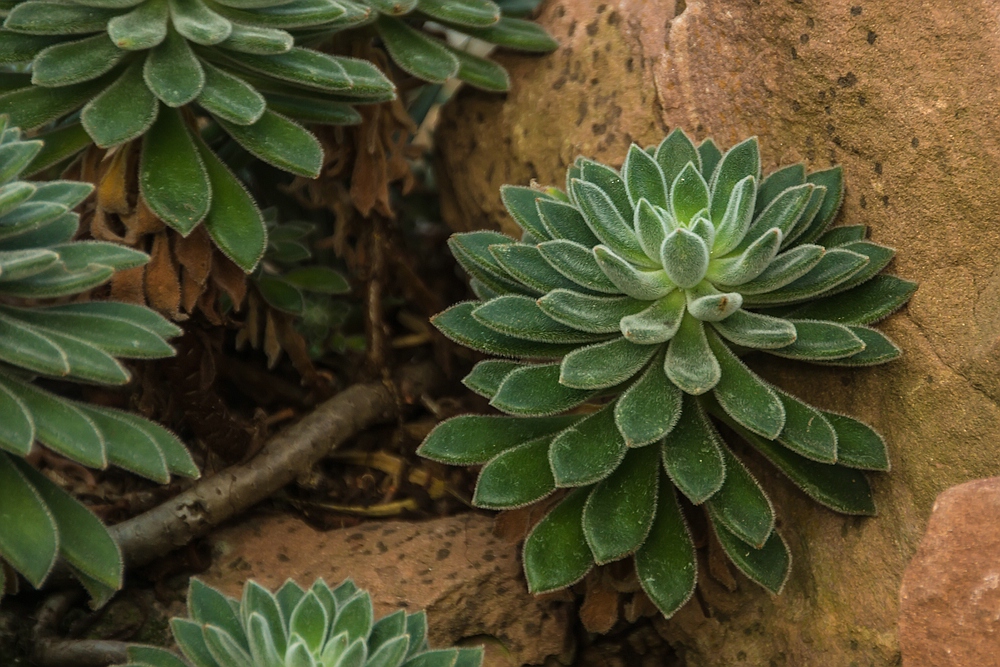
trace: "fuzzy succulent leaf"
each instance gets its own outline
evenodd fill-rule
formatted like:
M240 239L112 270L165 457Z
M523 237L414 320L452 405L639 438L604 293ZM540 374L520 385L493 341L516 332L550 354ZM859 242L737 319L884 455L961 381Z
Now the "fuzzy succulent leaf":
M791 567L787 547L774 530L774 511L763 489L720 437L713 423L720 420L818 503L847 514L872 515L871 489L863 471L889 468L884 441L858 421L814 408L775 388L751 370L740 357L752 351L828 365L865 366L893 360L901 352L887 337L868 326L906 304L916 286L881 272L893 256L892 250L866 240L863 225L830 229L843 198L843 176L839 168L808 174L802 165L789 166L762 179L756 138L744 141L723 154L710 139L697 146L678 128L653 150L630 147L621 172L581 157L568 169L566 195L554 188L505 187L503 200L525 234L521 242L490 231L456 235L449 245L473 279L480 301L456 305L434 320L447 336L472 348L512 358L479 363L465 382L509 415L546 416L580 407L573 423L512 438L490 432L490 424L461 417L437 428L420 451L448 463L504 462L483 470L487 496L531 488L494 506L517 506L561 487L578 487L540 521L525 546L525 569L532 592L553 590L576 582L594 565L634 555L641 585L667 616L689 597L695 574L691 541L675 501L675 486L692 504L704 507L729 558L747 575L770 590L779 591Z
M22 141L18 129L5 129L0 138L0 254L0 357L7 364L0 377L0 456L0 475L6 475L0 509L8 518L0 529L0 556L38 587L58 556L63 558L100 605L122 584L122 563L119 549L96 516L22 460L36 442L81 465L104 469L109 463L159 482L168 482L172 472L197 478L199 472L182 444L168 431L132 414L70 400L33 384L35 374L69 381L108 385L124 384L130 375L118 358L162 358L175 353L165 339L178 334L179 329L145 307L87 300L53 306L22 300L74 295L105 282L116 270L141 266L149 259L145 254L110 243L70 240L78 227L78 215L70 211L88 197L93 186L66 180L35 184L17 180L43 148L40 141Z

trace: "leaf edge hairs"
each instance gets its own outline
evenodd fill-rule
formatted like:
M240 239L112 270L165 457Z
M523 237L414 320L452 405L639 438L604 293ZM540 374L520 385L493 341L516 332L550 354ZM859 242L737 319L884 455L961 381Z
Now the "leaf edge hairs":
M872 366L899 357L899 348L871 325L905 305L917 285L882 272L895 251L867 240L865 225L831 226L843 200L841 167L807 173L802 163L781 168L761 180L759 150L755 136L722 153L710 138L697 146L678 128L655 147L631 146L621 172L582 157L568 170L566 189L505 186L501 192L508 211L524 232L520 241L490 230L456 234L448 242L479 300L457 304L433 318L435 326L455 342L502 358L480 361L463 382L509 416L462 415L438 424L417 451L426 458L454 465L483 465L472 503L488 509L514 509L569 490L532 530L524 543L524 568L531 593L542 593L571 586L598 565L633 556L640 584L663 615L669 617L693 595L698 568L683 505L702 506L725 553L739 570L774 594L781 592L790 571L791 555L777 530L771 500L713 425L722 422L820 505L848 515L876 514L866 471L889 471L888 456L882 436L857 419L812 407L756 376L739 357L752 350L823 365Z

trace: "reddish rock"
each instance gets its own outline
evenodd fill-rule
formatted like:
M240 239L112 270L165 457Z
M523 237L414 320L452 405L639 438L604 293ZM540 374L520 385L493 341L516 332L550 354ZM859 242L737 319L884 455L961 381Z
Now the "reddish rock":
M899 635L904 667L984 667L1000 665L1000 476L967 483L948 489L938 497L925 534L913 559L905 570L902 583Z
M306 586L321 576L331 585L349 577L371 594L378 617L402 608L412 612L425 607L428 614L431 646L447 646L470 638L469 644L486 644L488 649L484 667L502 667L543 663L548 656L565 654L570 645L569 634L572 611L565 602L537 599L528 594L522 576L517 547L501 541L492 535L492 518L470 513L423 522L374 522L351 528L323 532L294 517L286 515L249 516L212 536L213 566L200 578L231 596L238 597L245 581L251 578L273 591L289 577Z

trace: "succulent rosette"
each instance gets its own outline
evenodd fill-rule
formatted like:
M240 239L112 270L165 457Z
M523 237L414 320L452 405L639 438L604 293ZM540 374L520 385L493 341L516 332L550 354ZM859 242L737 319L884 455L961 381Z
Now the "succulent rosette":
M375 619L371 596L348 579L332 589L320 578L307 591L290 579L273 594L252 580L245 585L241 601L231 598L193 578L187 599L191 618L175 618L170 622L173 635L187 661L164 649L150 646L133 646L128 649L129 667L481 667L483 647L430 649L427 642L428 630L426 612L407 613L402 609L379 619Z
M422 456L451 464L483 465L473 502L482 508L507 509L534 503L561 489L571 489L534 528L524 545L524 569L532 592L552 591L575 583L594 566L632 556L642 587L664 615L670 616L692 595L696 579L696 555L677 494L706 510L710 525L732 562L749 577L776 594L782 588L790 567L789 549L775 529L774 507L750 472L720 437L714 419L728 426L818 503L845 514L872 515L876 511L864 470L886 471L890 467L882 437L853 418L814 408L764 381L740 360L750 351L825 365L870 366L894 360L901 351L871 325L907 303L916 285L882 272L895 252L866 239L865 225L831 227L844 195L840 167L808 173L801 163L779 169L762 180L757 139L747 139L723 154L710 139L696 147L684 132L676 129L656 148L631 147L620 171L581 157L568 171L566 190L505 186L502 195L507 209L524 232L520 241L490 230L453 235L450 246L480 300L458 304L435 317L435 326L457 343L504 358L480 361L463 382L508 416L458 416L439 425L420 447Z
M138 186L145 203L163 221L185 237L203 222L218 248L249 273L258 263L266 248L266 227L255 202L214 150L226 136L254 156L284 171L311 178L319 176L324 156L319 140L301 124L351 125L362 121L355 106L383 102L397 96L392 82L370 61L320 51L320 47L350 48L343 31L370 26L392 58L404 70L427 81L442 82L454 76L487 90L506 90L507 72L491 61L457 49L423 29L428 22L505 47L529 51L550 51L556 43L533 22L503 16L499 6L488 0L172 0L17 0L4 4L0 44L0 65L16 65L31 71L0 73L0 110L26 131L47 128L46 151L29 169L29 174L59 163L92 144L106 149L142 138Z

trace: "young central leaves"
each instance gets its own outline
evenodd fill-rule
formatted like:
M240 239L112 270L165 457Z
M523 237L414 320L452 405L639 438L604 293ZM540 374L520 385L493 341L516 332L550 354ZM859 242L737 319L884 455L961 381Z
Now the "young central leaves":
M542 28L532 22L503 15L500 5L488 0L291 0L256 0L249 2L198 0L30 0L11 3L0 31L0 65L30 66L31 75L0 93L0 111L25 130L44 130L55 121L63 124L43 136L56 140L74 132L72 142L61 142L59 152L32 166L32 172L66 161L91 143L108 149L133 141L142 141L139 175L141 197L156 215L184 237L205 222L218 248L248 274L257 266L267 246L267 231L258 207L214 152L233 152L232 142L257 158L291 174L315 179L323 168L324 152L317 138L303 124L352 125L362 121L354 106L384 102L396 98L394 85L373 62L319 51L335 39L333 51L350 51L357 40L377 41L403 71L434 84L454 77L487 91L504 92L510 87L506 71L494 62L459 49L423 28L426 21L513 50L548 53L558 45Z
M531 591L544 592L574 584L594 566L634 555L640 584L666 617L691 597L696 577L693 544L676 494L703 508L725 552L742 572L774 593L782 589L791 561L784 541L775 529L775 511L764 490L722 438L715 425L720 420L818 503L847 514L872 515L875 507L864 470L887 471L888 459L882 438L861 422L815 409L764 381L742 361L751 352L827 365L875 365L897 358L900 349L870 325L904 305L917 286L896 276L880 275L893 251L866 240L863 225L831 228L843 196L840 167L807 174L802 164L780 169L762 180L757 141L751 137L722 154L710 139L697 146L678 128L653 149L631 147L620 171L580 157L568 171L566 192L505 185L502 201L525 233L520 240L489 231L457 234L449 242L456 259L469 274L478 300L457 305L436 317L433 323L455 342L506 358L479 362L465 382L508 417L455 417L432 431L419 450L424 457L456 465L484 463L473 503L490 508L517 507L572 488L537 525L525 543L524 566Z
M370 594L356 587L350 579L332 588L319 578L307 591L289 578L274 594L252 580L246 582L241 601L231 598L192 578L187 603L191 618L173 618L170 623L174 639L186 660L167 650L153 646L133 645L128 647L129 667L481 667L484 653L483 647L431 649L428 644L427 618L423 610L408 614L403 609L376 620Z
M165 339L178 335L181 330L151 310L139 306L107 301L70 300L108 282L116 271L143 266L150 258L143 253L111 243L72 240L78 231L79 215L73 211L94 190L89 184L66 180L32 183L17 179L44 148L40 140L27 141L0 115L0 455L0 558L36 587L42 586L57 561L61 557L99 605L122 585L123 565L119 547L98 518L76 499L23 460L37 444L77 464L99 469L114 465L157 482L168 483L174 474L197 478L199 471L187 451L172 433L134 414L65 398L37 385L34 378L113 386L125 385L132 377L122 359L158 359L175 354ZM48 20L57 20L62 10L54 9Z

